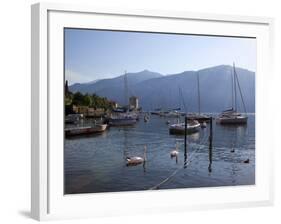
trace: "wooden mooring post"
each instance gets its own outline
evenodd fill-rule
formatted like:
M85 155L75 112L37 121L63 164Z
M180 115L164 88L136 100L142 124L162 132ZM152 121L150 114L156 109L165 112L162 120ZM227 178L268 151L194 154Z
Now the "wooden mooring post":
M185 132L184 136L185 134L184 139L184 148L186 154L187 146L187 117L185 117Z
M210 118L209 127L210 128L209 133L209 166L208 168L209 172L212 172L212 150L213 134L213 122L212 124L213 120L211 116Z
M186 115L185 118L185 126L184 141L184 168L186 168L187 164L187 122L188 120Z

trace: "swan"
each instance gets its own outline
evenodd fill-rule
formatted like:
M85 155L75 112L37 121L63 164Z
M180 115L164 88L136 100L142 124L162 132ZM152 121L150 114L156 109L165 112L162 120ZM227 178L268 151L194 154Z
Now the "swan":
M178 148L178 144L176 144L176 148L170 152L170 156L173 157L177 157L179 153Z
M126 158L127 164L128 165L136 165L140 164L145 163L146 159L146 152L147 148L148 147L144 146L144 153L143 157L138 156L128 157Z

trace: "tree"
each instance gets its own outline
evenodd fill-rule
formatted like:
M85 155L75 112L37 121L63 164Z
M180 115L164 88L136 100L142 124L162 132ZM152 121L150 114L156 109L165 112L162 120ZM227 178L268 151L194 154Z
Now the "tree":
M80 106L78 105L83 105L84 98L83 94L79 93L81 92L76 92L73 96L72 104L73 103L75 105Z
M97 96L99 95L93 94L91 95L87 94L83 95L82 93L78 92L77 92L74 94L73 94L69 92L68 96L65 96L65 104L68 105L85 106L97 108L102 108L106 110L114 108L113 107L112 102L107 99L108 98Z

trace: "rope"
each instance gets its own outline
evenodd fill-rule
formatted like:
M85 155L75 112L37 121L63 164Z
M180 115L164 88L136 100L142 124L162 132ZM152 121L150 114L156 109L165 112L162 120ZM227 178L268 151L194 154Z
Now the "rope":
M182 167L181 167L176 170L169 176L158 184L154 186L151 188L149 188L149 190L153 190L157 189L163 184L166 182L172 177L180 170L184 168Z
M203 147L200 147L195 150L190 154L189 158L184 164L184 166L180 167L177 169L170 175L162 181L159 183L148 189L148 190L152 190L159 189L159 187L168 181L174 176L181 170L191 163L193 156L195 153L204 148L204 142L206 143L208 139L208 137L204 138L206 139L202 139L205 140L201 142L203 142ZM202 146L202 143L201 144Z

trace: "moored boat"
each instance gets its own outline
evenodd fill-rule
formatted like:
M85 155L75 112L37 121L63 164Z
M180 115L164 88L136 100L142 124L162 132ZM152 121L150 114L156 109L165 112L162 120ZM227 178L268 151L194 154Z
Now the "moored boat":
M246 125L247 123L248 117L246 113L246 108L243 97L238 78L235 67L234 63L233 65L233 71L231 87L232 87L232 107L229 109L224 111L220 114L216 120L217 123L224 125ZM236 86L238 86L239 91L245 114L240 114L242 113L237 112L237 94Z
M201 101L200 90L200 86L199 73L196 74L197 80L197 95L198 99L197 97L198 105L198 112L196 113L190 113L186 115L188 120L196 120L200 123L208 122L210 121L210 117L206 115L201 113Z
M240 114L242 113L237 113L234 109L230 109L232 110L229 110L222 112L218 118L216 119L217 123L222 124L247 124L248 117L245 115Z
M171 111L163 115L164 117L171 118L176 118L180 117L180 113L177 111Z
M179 118L182 114L178 111L176 111L178 116L178 122L173 124L169 125L169 133L172 134L176 134L181 135L187 133L185 134L190 134L198 132L200 129L200 124L198 120L196 119L192 119L192 117L187 115L191 115L186 113L184 114L187 122L187 124L185 124L185 122L180 123L179 120ZM179 88L179 97L182 98L183 98L183 94L182 93L181 88ZM199 116L200 114L200 96L198 93ZM185 110L185 112L187 107L186 106L184 100L183 101ZM193 116L196 114L192 114ZM198 74L197 77L198 79ZM198 88L199 90L199 85ZM205 121L207 120L202 120ZM197 115L196 117L198 117ZM202 116L203 118L203 115Z
M136 124L137 120L135 116L131 116L128 114L120 114L122 115L110 117L108 122L110 126L130 126Z
M209 116L202 114L192 113L194 114L188 114L187 117L188 120L196 120L200 123L209 122L210 120L210 116Z
M65 131L65 136L67 137L83 135L87 135L100 133L104 132L107 128L107 124L97 124L93 126L78 127L66 128Z
M153 111L150 111L150 114L153 115L158 115L159 116L162 110L161 108L158 108Z
M185 123L183 122L181 123L173 124L169 126L169 133L172 134L178 134L180 135L185 134ZM190 121L187 122L187 130L186 128L187 134L190 134L198 132L200 127L200 123L198 121L194 120Z
M123 112L119 113L118 112L110 115L110 116L108 119L108 124L111 126L128 126L136 124L137 120L139 120L139 116L138 112L130 112L130 105L128 97L128 91L127 74L125 70L124 79L124 100L125 104Z

